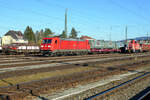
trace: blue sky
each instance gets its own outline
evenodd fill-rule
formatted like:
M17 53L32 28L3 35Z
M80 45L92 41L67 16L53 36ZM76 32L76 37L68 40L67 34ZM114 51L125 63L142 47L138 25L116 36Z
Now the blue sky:
M64 17L65 9L68 8L68 34L74 26L76 30L80 32L79 36L83 35L87 35L97 39L101 39L108 40L110 39L110 33L111 35L111 39L114 40L120 40L125 38L125 27L127 24L128 28L128 37L130 38L142 36L146 36L146 35L148 31L150 35L150 6L149 8L150 1L148 0L0 0L0 36L2 36L9 30L19 30L24 31L27 25L31 26L32 27L34 31L46 28L50 28L51 30L57 34L60 34L64 28Z

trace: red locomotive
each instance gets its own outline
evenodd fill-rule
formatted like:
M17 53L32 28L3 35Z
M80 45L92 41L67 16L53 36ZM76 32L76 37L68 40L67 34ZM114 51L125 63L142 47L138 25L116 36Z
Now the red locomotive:
M59 55L65 55L72 54L70 55L84 54L88 54L90 51L90 45L88 40L74 39L65 39L57 37L52 37L54 38L43 38L40 49L42 54L45 55L47 54L52 56Z
M150 51L150 41L139 41L139 42L141 46L141 48L143 52L147 52Z
M147 41L142 41L138 40L140 41L132 40L128 40L130 41L127 41L126 45L122 48L121 49L122 52L134 53L135 52L146 52L150 51L150 43Z
M138 42L134 40L130 40L128 44L127 45L127 52L131 52L129 53L134 52L141 52L141 50L142 50L140 45L139 42Z

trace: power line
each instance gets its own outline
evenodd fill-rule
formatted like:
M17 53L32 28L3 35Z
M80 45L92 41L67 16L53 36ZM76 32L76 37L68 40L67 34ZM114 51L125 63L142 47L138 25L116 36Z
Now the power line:
M84 16L83 18L80 14L80 16L77 16L73 14L70 16L69 17L71 20L70 24L72 24L74 26L76 22L77 24L76 26L80 26L78 25L83 26L89 26L90 25L95 26L93 25L98 26L100 26L98 24L103 22L99 20L100 19L103 19L101 18L100 18L99 17L97 21L95 17L94 19L93 16L90 18L87 18L87 15L86 17ZM39 2L39 3L44 5L45 6L49 7L50 5L53 6L65 9L67 8L63 6L55 3L44 1L46 0L33 0L38 2ZM76 10L72 8L68 8L72 10L72 11L76 11L77 13L74 14L79 14L79 11ZM75 21L75 19L79 20L81 21L75 22ZM84 13L85 12L82 12L82 16ZM94 23L94 25L90 24L93 23ZM89 14L88 16L89 17ZM95 21L92 21L93 20Z
M17 9L17 8L10 9L10 8L6 6L7 4L3 4L1 3L0 5L3 6L4 9L4 7L10 10L12 10L23 13L23 12L30 13L30 14L35 14L35 15L42 16L42 17L46 17L46 18L53 18L53 19L61 20L61 21L64 19L58 17L51 16L44 13L38 12L31 9L30 9L30 11L26 11L25 9ZM4 6L5 5L5 6Z
M82 15L87 15L85 13L85 9L84 12L82 12L72 8L69 8L71 12L72 9L72 11L76 11L77 13L75 14L78 14L78 18L82 19L82 21L86 19L87 19L86 22L88 21L92 21L92 19L93 21L93 16L88 15L88 17L90 17L91 20L89 20L89 18L86 18L87 16L86 17ZM55 3L51 3L44 0L34 0L38 2L39 2L39 3L44 5L48 7L49 7L50 3L51 5L56 7L56 6L60 8L66 9L66 7ZM98 21L102 22L102 20L100 21L99 19L104 19L101 17L97 18L94 18L94 19L98 19L94 21L98 22L100 22ZM72 17L76 18L75 17L77 18L77 16L73 15ZM67 8L68 8L68 7L67 6ZM88 12L89 12L89 11L88 10Z
M2 4L1 2L1 5L0 3L1 7L6 8L10 10L22 13L28 13L33 14L44 17L50 19L51 18L62 21L62 23L64 19L57 17L52 16L39 12L33 10L27 11L25 9L21 9L17 8L19 9L15 8L10 9L7 5L7 2L6 4ZM6 27L0 26L2 30L3 29L9 30L9 29L13 27L11 26L12 27L8 26ZM48 24L53 24L51 23L45 23ZM14 18L12 19L16 19L18 18ZM11 20L8 22L12 21L14 20ZM12 18L12 17L13 16L9 17ZM6 18L9 16L5 17ZM39 18L38 21L40 20ZM34 25L34 24L33 23L33 25ZM41 25L41 24L40 23L40 25ZM38 25L37 24L37 26L38 26Z
M79 14L79 16L75 16L75 15L71 16L72 19L76 18L75 19L78 18L78 19L81 19L81 21L80 22L82 21L83 23L80 23L78 22L78 26L80 24L85 26L86 24L84 24L84 23L88 23L88 25L91 25L91 22L95 22L96 21L96 22L98 22L99 20L96 20L96 18L92 18L90 20L87 17L84 16L84 17L81 17L83 15L84 12L82 12L82 14L80 13L81 11L78 11L76 9L70 8L71 10L73 10L73 11L77 11L77 13L76 14ZM127 9L126 9L126 7L125 7L116 2L113 2L113 0L112 0L113 4L117 5L118 7L120 7L120 8L127 10L129 12L141 18L143 18L143 16L141 16L137 13L127 8ZM60 8L66 8L63 6L58 4L55 4L55 3L51 3L44 0L35 0L35 1L39 1L42 4L47 6L49 6L50 4L52 5L53 4L53 6L56 6ZM99 26L99 25L95 25L95 26ZM94 19L95 21L92 21ZM96 24L99 24L99 23L96 23ZM72 20L74 22L74 20ZM91 22L88 21L91 21ZM119 5L119 6L118 5ZM80 16L80 17L79 17ZM93 16L92 16L93 17Z
M150 20L146 17L140 14L135 11L130 9L125 6L124 6L117 2L113 0L108 0L112 2L111 3L122 9L124 9L130 13L131 13L140 18L144 20L145 20L146 23L148 21L149 23Z

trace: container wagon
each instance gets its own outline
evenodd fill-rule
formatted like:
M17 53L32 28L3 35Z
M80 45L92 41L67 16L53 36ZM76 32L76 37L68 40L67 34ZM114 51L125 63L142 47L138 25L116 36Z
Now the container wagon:
M91 48L90 48L92 53L107 53L116 52L120 52L120 50L119 45L121 44L117 44L119 43L115 41L111 41L97 40L89 40L89 41Z

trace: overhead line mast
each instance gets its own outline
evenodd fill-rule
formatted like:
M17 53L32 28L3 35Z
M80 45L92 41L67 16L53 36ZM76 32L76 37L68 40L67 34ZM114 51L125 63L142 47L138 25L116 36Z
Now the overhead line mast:
M149 33L147 31L147 40L149 40Z
M66 8L65 15L65 33L67 36L67 16L68 8Z
M125 32L125 37L126 41L125 43L127 46L127 37L128 31L128 27L126 25Z

